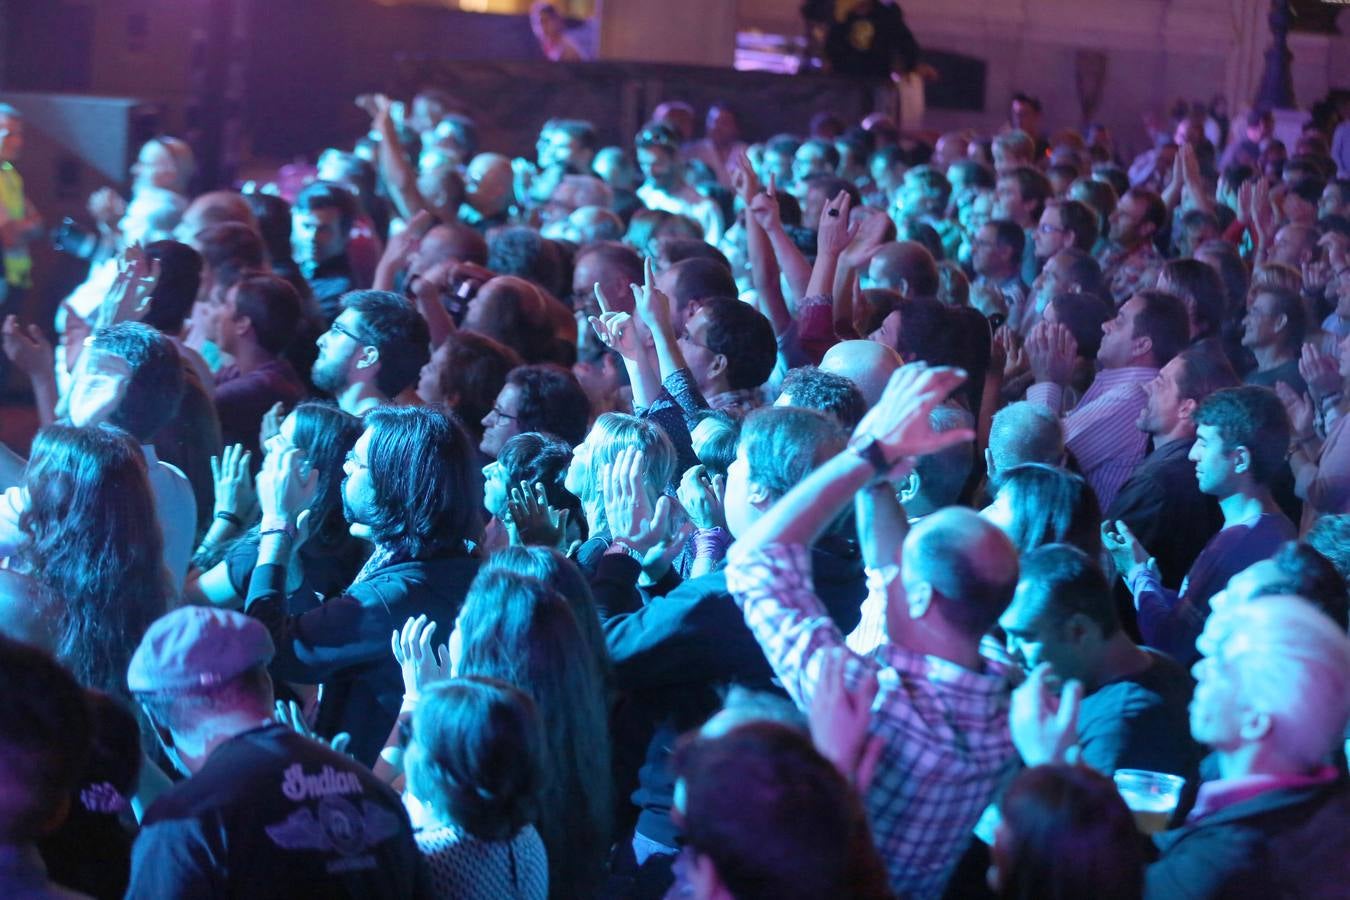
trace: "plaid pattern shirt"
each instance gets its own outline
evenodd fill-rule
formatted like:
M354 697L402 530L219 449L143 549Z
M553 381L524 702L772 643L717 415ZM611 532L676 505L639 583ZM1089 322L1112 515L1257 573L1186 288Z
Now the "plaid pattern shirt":
M988 659L984 672L974 672L939 658L917 654L886 642L865 657L854 656L845 675L853 684L866 667L876 671L880 685L870 729L885 745L865 801L876 845L887 865L892 888L903 898L940 898L983 810L1013 772L1018 758L1008 728L1009 683L1005 666ZM800 709L809 708L821 670L822 653L844 645L844 639L812 589L809 550L802 546L772 545L755 552L732 547L726 572L728 586L773 669Z

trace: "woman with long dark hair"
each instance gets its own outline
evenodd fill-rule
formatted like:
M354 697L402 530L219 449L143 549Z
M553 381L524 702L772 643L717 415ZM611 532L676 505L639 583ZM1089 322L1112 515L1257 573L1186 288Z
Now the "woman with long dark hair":
M327 597L348 586L368 554L370 546L349 535L349 524L344 516L341 492L344 460L361 433L361 422L332 403L314 401L301 403L283 419L277 432L267 440L264 449L269 455L294 448L302 451L318 475L317 492L310 509L310 536L299 552L306 586ZM256 525L227 548L218 563L185 584L185 598L194 603L234 607L242 605L257 558L258 532Z
M454 675L494 678L510 683L531 695L543 717L545 740L545 770L537 827L548 853L550 896L559 898L592 897L601 883L612 830L611 754L602 678L569 602L551 587L535 579L498 570L481 574L473 583L452 635L450 652Z
M128 433L110 426L77 427L54 425L38 431L24 478L27 505L18 519L23 540L14 564L34 581L39 604L46 607L55 655L84 685L126 698L126 668L147 626L166 611L171 589L164 559L163 541L141 449Z

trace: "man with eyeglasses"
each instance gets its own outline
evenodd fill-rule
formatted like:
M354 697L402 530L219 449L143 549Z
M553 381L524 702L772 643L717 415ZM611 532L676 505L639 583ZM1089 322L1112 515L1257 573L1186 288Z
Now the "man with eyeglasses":
M342 410L360 416L373 409L398 402L401 395L410 394L415 387L422 367L430 359L430 337L426 322L406 300L394 293L374 290L350 292L341 299L342 310L317 342L319 353L311 373L315 387L332 395Z

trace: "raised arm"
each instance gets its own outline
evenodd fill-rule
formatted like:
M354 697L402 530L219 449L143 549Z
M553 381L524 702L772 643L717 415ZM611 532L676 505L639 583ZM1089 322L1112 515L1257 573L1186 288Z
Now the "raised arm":
M878 403L857 426L848 448L816 470L784 496L736 542L748 552L773 544L811 545L861 488L916 456L935 452L956 443L973 440L975 434L967 428L934 433L928 416L932 409L943 402L967 377L964 371L948 367L929 368L910 364L896 371Z

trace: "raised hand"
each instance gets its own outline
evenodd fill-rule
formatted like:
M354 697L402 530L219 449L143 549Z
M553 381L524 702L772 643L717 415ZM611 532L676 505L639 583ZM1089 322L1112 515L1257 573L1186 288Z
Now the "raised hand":
M891 221L886 212L875 210L859 223L852 239L848 246L840 255L840 261L846 268L855 269L867 264L873 254L885 241Z
M965 370L948 367L927 367L921 364L910 364L902 367L893 374L881 398L865 416L854 431L854 439L874 438L885 448L887 458L893 461L932 453L961 442L974 440L975 435L971 429L954 429L935 433L930 422L930 413L967 379Z
M1304 343L1298 369L1314 399L1321 403L1324 398L1342 393L1343 382L1339 369L1338 359L1323 352L1313 343Z
M753 195L748 205L747 212L762 229L767 232L775 231L782 228L779 205L775 191L775 180L771 174L764 190Z
M850 225L851 200L847 191L841 191L822 208L818 226L817 239L817 253L838 257L846 250L860 231L862 222Z
M653 505L651 489L644 483L645 457L642 450L629 446L621 449L613 463L603 467L601 477L606 517L612 538L622 541L644 555L667 536L672 509L670 499L661 495Z
M131 245L124 250L118 262L118 274L95 314L94 330L125 321L139 321L148 312L150 300L161 273L159 261L148 258L140 245Z
M280 426L286 415L283 403L279 401L271 406L263 416L260 424L259 441L259 446L266 450L272 438L280 434Z
M1074 762L1079 709L1083 694L1083 685L1074 679L1066 682L1058 695L1052 689L1053 672L1048 662L1036 667L1026 681L1013 691L1009 714L1009 725L1013 742L1025 764L1029 767L1044 764Z
M1068 328L1059 323L1040 322L1036 325L1028 336L1025 347L1030 368L1037 383L1047 382L1066 386L1071 379L1077 356L1077 344Z
M867 667L855 688L848 689L845 679L845 668L851 655L840 647L824 654L820 675L808 714L812 740L817 750L833 763L861 794L867 791L884 745L880 736L868 736L872 715L871 708L880 689L875 671Z
M564 543L570 511L553 509L549 506L544 485L540 483L530 484L522 480L517 487L513 487L507 500L507 517L505 523L512 545L538 545L561 548Z
M1102 545L1111 557L1119 574L1124 578L1137 565L1151 564L1151 557L1147 550L1133 534L1126 523L1120 520L1112 521L1104 521L1101 528Z
M590 317L588 320L602 343L606 346L616 351L627 360L636 362L642 358L645 353L645 342L641 323L628 313L618 312L607 312L598 317Z
M5 317L0 338L4 354L16 368L30 376L52 374L54 367L54 348L41 329L35 324L30 324L25 328L20 325L16 316L12 314Z
M258 500L265 528L295 524L300 513L308 508L318 493L318 474L308 462L303 451L292 448L266 456L257 481Z
M1291 425L1292 438L1297 442L1313 437L1314 417L1313 404L1306 394L1294 390L1287 382L1277 381L1274 388L1277 395L1286 409Z
M761 184L745 149L741 149L733 161L731 176L733 189L744 205L748 207L752 198L761 191Z
M257 501L253 477L250 470L251 454L240 444L225 446L220 456L211 455L210 462L215 492L214 511L218 514L223 513L246 520L250 517Z
M1324 294L1332 275L1332 268L1328 262L1320 261L1310 261L1302 264L1302 276L1304 292L1315 297L1320 297Z
M688 469L682 477L677 492L677 498L696 528L702 530L726 526L724 503L726 479L723 475L710 476L705 466L697 465Z
M404 687L404 705L416 703L422 691L430 685L452 677L453 662L450 657L448 643L433 648L432 639L437 625L424 614L406 619L401 629L393 631L391 637L391 647L395 660L400 666Z
M635 311L641 322L654 334L668 332L671 327L671 303L669 298L655 286L655 277L652 259L648 257L643 260L644 276L643 285L630 284L635 303Z
M276 720L304 737L326 744L339 753L345 753L351 741L351 734L347 732L339 732L327 741L320 737L311 728L305 718L301 707L294 701L276 700L274 707Z

